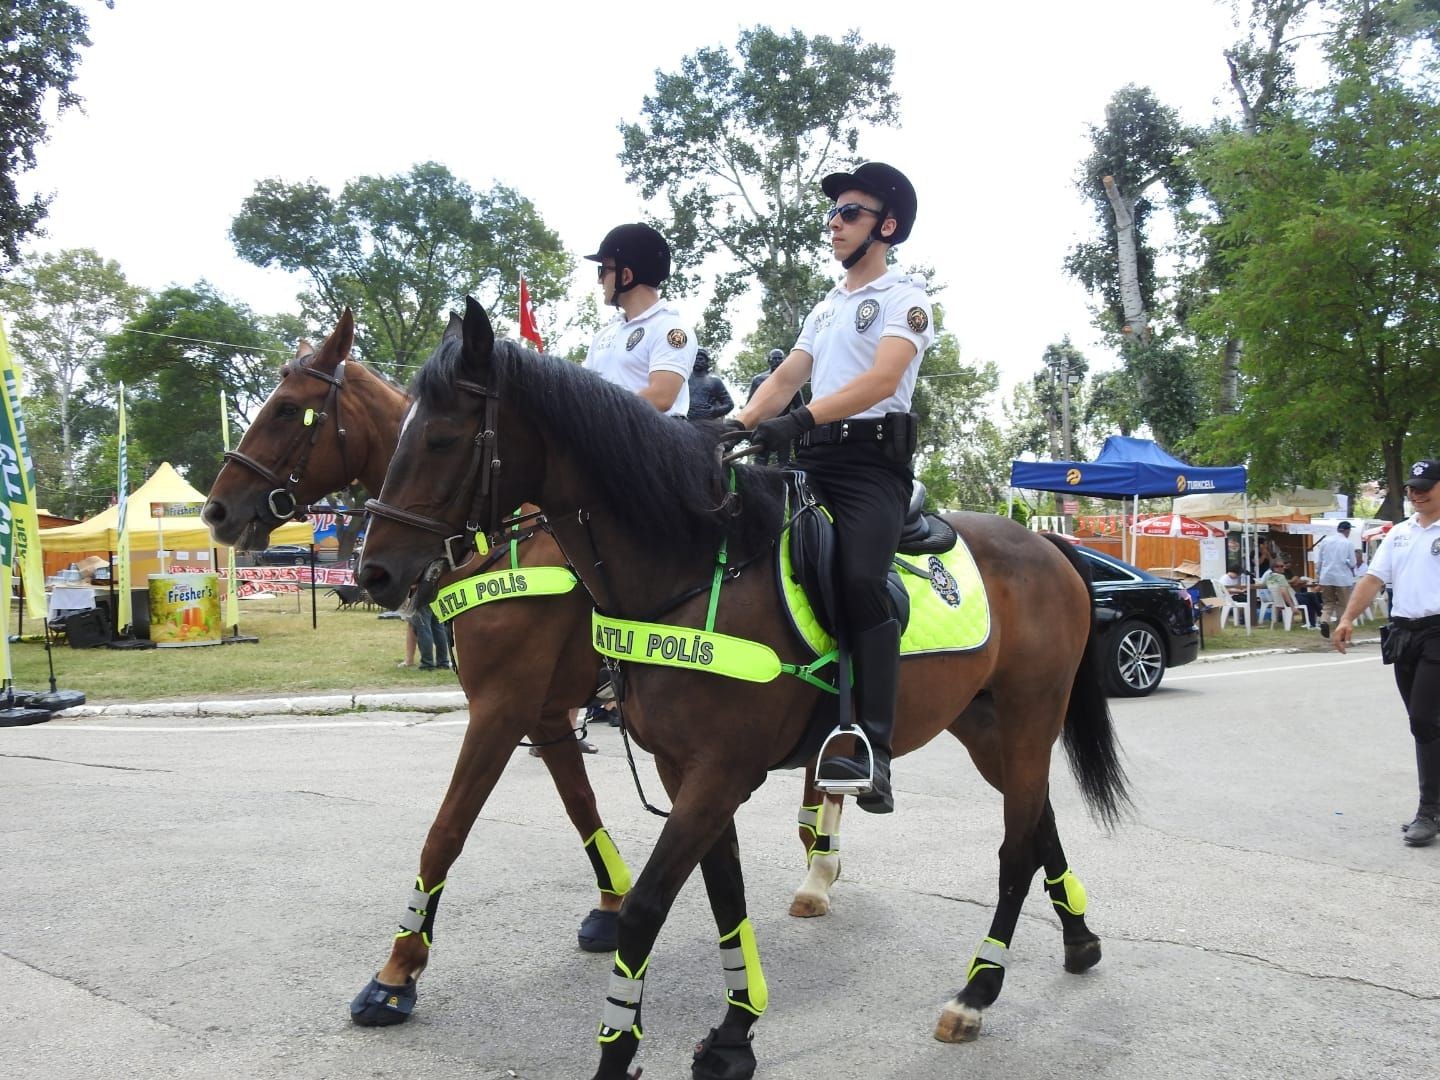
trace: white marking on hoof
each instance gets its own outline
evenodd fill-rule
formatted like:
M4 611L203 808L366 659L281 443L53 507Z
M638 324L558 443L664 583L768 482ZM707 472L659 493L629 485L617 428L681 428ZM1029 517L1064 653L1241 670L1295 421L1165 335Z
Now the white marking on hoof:
M827 915L830 909L829 889L838 878L840 869L840 859L838 855L817 855L811 859L807 875L793 898L789 911L790 916L802 918L817 917Z
M982 1012L972 1007L953 1000L946 1004L937 1023L934 1033L936 1039L943 1042L964 1042L973 1041L979 1034L982 1023Z

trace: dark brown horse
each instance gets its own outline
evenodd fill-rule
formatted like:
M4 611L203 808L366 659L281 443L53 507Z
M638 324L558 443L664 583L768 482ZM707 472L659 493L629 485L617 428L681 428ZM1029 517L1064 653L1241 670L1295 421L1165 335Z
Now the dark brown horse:
M358 579L381 603L397 603L438 561L442 534L494 531L507 508L537 503L600 610L608 616L694 629L706 625L717 554L724 540L728 567L713 625L716 632L768 644L784 663L809 661L779 607L773 544L783 519L782 478L774 469L736 467L738 502L725 500L713 429L679 423L578 367L496 341L484 311L471 299L460 334L449 334L416 378L415 402L371 523ZM1076 558L1057 545L999 517L963 514L949 518L974 555L988 588L992 629L987 643L971 652L924 655L904 660L894 747L899 756L949 730L965 744L983 777L1003 793L1005 832L1000 851L999 902L961 990L942 1012L935 1035L945 1040L972 1039L1003 984L1005 960L1026 890L1040 867L1063 927L1066 970L1083 971L1100 959L1099 941L1084 924L1085 892L1065 861L1048 797L1052 745L1062 731L1081 789L1093 811L1113 821L1125 803L1124 782L1100 679L1088 583ZM598 1080L625 1078L641 1037L640 1006L651 948L680 889L698 863L717 920L727 992L727 1014L695 1052L694 1076L749 1077L755 1068L749 1031L768 998L745 900L733 815L740 804L801 743L818 691L800 680L740 681L686 668L625 663L626 721L654 759L673 806L654 851L620 911L618 947L601 1017Z
M596 872L600 903L581 923L581 945L595 952L614 947L616 909L629 884L629 873L605 830L577 743L571 735L567 709L584 704L594 690L598 664L587 637L588 600L579 588L567 595L512 600L475 607L454 619L458 673L467 697L470 720L452 778L421 853L418 875L426 901L407 909L389 957L351 1011L358 1023L379 1024L403 1022L415 1000L415 981L428 962L438 892L518 740L527 734L544 746L542 757ZM348 357L353 341L353 319L348 309L318 352L305 349L282 369L281 379L215 481L202 515L218 543L263 548L272 529L311 501L358 479L370 492L378 492L410 403L403 391ZM519 545L519 561L524 566L564 564L553 537L542 533ZM441 578L441 584L487 569L477 554L472 564Z

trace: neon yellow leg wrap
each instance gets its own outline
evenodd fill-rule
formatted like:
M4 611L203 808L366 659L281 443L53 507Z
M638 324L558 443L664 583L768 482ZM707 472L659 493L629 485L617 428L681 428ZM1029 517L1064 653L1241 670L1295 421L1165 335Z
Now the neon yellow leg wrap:
M798 823L802 829L809 833L812 839L807 845L807 865L817 855L838 854L840 849L838 833L830 834L824 831L823 815L826 803L822 803L814 806L801 806L798 818Z
M1007 944L989 936L983 939L974 956L967 972L966 981L972 981L978 973L986 969L999 969L1003 974L1008 949Z
M639 1017L645 972L648 967L649 957L633 972L624 963L616 951L597 1038L599 1043L604 1044L612 1042L628 1031L637 1041L643 1038Z
M768 988L761 966L753 926L747 916L733 931L720 938L720 948L727 989L727 1002L759 1017L768 1005Z
M631 888L631 874L607 830L602 827L585 842L585 849L595 871L598 891L618 896L625 896Z
M431 946L435 914L438 908L438 901L447 881L443 881L427 890L421 877L417 875L414 889L406 911L400 922L400 930L394 935L397 939L407 937L419 932L427 948Z
M1056 886L1061 886L1064 898L1058 898L1051 892L1052 903L1057 909L1076 916L1083 916L1086 912L1088 901L1086 890L1076 875L1068 868L1056 879L1045 878L1047 890L1052 890Z

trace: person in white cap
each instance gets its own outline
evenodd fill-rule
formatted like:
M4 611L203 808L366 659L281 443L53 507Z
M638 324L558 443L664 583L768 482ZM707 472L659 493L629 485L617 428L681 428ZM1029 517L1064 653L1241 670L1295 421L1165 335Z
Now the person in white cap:
M1407 478L1407 490L1414 512L1411 517L1396 524L1382 540L1365 575L1361 577L1332 635L1336 649L1344 653L1353 636L1353 620L1371 605L1384 585L1392 586L1390 623L1382 632L1384 662L1394 665L1396 682L1407 711L1410 729L1415 741L1420 802L1414 819L1402 828L1406 845L1428 846L1440 831L1440 493L1434 489L1440 478L1440 460L1428 459L1414 463Z

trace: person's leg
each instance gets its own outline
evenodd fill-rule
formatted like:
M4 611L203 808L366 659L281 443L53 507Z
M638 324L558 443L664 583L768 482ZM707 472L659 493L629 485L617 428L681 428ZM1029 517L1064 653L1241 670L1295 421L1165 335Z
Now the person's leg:
M1404 829L1404 841L1411 846L1429 845L1440 832L1440 637L1430 637L1412 663L1396 663L1396 680L1407 708L1411 731L1416 743L1417 770L1419 800L1415 818Z
M420 657L420 669L425 670L433 669L435 660L434 649L435 645L427 612L417 612L410 620L414 630Z
M415 660L417 644L416 637L413 625L405 619L405 656L401 666L410 668L415 666Z
M438 668L447 669L451 666L450 644L446 626L427 604L423 616L429 625L434 646L435 661Z

